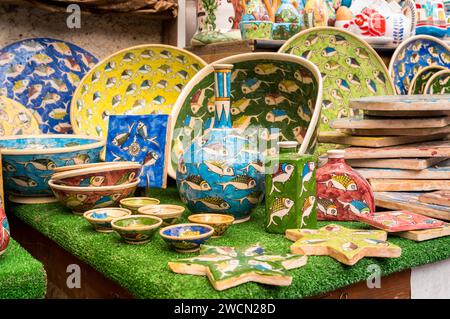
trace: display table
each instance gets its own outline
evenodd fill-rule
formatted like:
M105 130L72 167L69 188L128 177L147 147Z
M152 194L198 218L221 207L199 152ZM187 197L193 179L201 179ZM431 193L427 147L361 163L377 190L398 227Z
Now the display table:
M123 243L117 235L96 233L83 217L73 215L59 204L47 204L8 206L8 213L13 215L19 222L30 226L56 243L68 252L99 272L119 286L111 289L118 289L117 297L127 297L128 291L133 297L146 298L302 298L322 295L358 282L363 286L370 273L366 268L372 264L377 264L381 269L383 277L398 272L395 276L409 276L408 270L416 266L427 264L450 258L450 236L420 243L390 236L389 240L402 247L402 257L393 259L365 258L352 267L344 265L329 257L310 256L306 266L290 271L293 277L292 285L288 287L275 287L249 283L220 292L214 290L206 277L175 274L168 269L167 262L177 258L184 258L195 254L180 254L170 250L160 236L156 235L150 243L145 245L131 245ZM264 231L264 207L260 206L253 215L251 221L232 226L224 237L207 241L212 245L246 246L258 242L270 251L281 253L288 252L292 243L281 235L270 234ZM152 190L151 196L159 198L162 203L180 204L176 187L158 191ZM347 227L367 227L360 223L342 223ZM102 284L91 280L91 285L101 288ZM382 286L388 281L382 280ZM321 227L326 223L320 222Z
M42 264L34 258L15 241L11 239L8 247L5 253L0 258L0 299L5 299L44 298L46 294L46 273Z

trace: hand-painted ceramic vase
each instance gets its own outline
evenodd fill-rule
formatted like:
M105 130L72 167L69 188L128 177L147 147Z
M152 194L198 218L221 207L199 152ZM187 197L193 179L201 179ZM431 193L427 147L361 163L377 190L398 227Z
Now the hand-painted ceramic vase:
M316 157L312 155L301 155L297 153L297 141L278 142L280 150L279 155L267 158L266 185L266 221L265 226L267 231L273 233L284 233L288 229L308 228L309 229L316 228L316 223L317 219L316 214L317 210L316 205Z
M185 202L192 213L220 213L233 215L237 222L248 220L252 211L262 199L264 186L263 176L264 168L261 157L255 145L251 144L249 140L238 131L232 128L230 93L231 85L231 74L233 65L227 64L218 64L214 66L215 84L215 114L213 127L208 133L193 140L179 160L176 177L177 184L181 199Z
M0 207L0 255L2 255L5 251L9 243L10 233L8 221L4 210L3 207Z
M416 0L417 20L416 30L416 34L423 34L430 35L441 38L445 37L447 33L447 25L444 4L442 0Z
M344 161L344 150L332 150L327 152L328 162L317 170L317 215L319 220L335 220L348 221L357 220L356 215L367 214L375 212L374 196L368 181L355 171Z

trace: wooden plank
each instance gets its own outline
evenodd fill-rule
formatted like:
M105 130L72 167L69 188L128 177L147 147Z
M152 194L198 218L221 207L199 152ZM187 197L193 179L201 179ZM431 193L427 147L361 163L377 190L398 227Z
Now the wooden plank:
M449 139L444 141L437 141L425 142L381 148L372 148L352 147L345 149L345 159L366 158L364 159L373 158L407 158L414 157L412 158L421 157L450 157L450 143Z
M450 206L450 192L448 191L440 190L442 191L438 191L424 194L418 197L420 202L439 205L446 206Z
M417 192L376 192L374 193L376 205L381 207L390 209L395 210L406 210L439 219L450 221L450 207L424 203L420 202L418 198L421 194Z
M382 111L372 110L368 110L363 112L366 114L370 116L387 117L429 117L442 116L446 116L450 115L450 111L441 111L437 110L437 111L432 110L426 111Z
M238 41L219 43L210 44L202 46L194 46L186 47L187 50L199 56L203 59L208 63L211 63L218 60L232 55L244 53L250 53L254 51L253 40L241 40L243 41Z
M441 179L450 179L450 167L446 166L441 168L438 164L437 166L426 168L422 170L409 170L401 169L379 168L360 168L356 169L357 172L367 179L374 179L378 178L387 179L413 179L411 180L434 179L438 180Z
M436 134L425 136L357 136L345 134L337 131L329 131L325 132L321 132L319 135L318 141L322 143L329 143L349 145L353 146L370 147L376 147L374 148L383 147L400 145L407 144L417 142L430 141L437 140L445 138L448 134Z
M349 165L353 167L372 168L388 168L408 170L422 170L436 164L447 160L447 158L413 158L379 159L351 159L345 160Z
M393 233L392 234L400 237L416 241L423 241L441 237L448 236L450 235L450 224L446 223L443 227L421 230L407 231L403 232Z
M439 128L427 128L405 129L348 129L340 130L344 133L352 135L365 136L426 136L436 134L450 134L450 126L446 126Z
M391 192L406 191L410 192L419 191L448 190L450 190L450 180L422 180L400 179L384 179L379 178L375 179L368 179L371 185L374 192Z
M412 111L435 110L439 110L450 111L450 94L445 94L443 95L410 95L408 96L402 95L380 96L366 97L350 100L349 105L350 107L355 109L370 110L387 111L391 110L398 111Z
M450 117L445 116L441 117L419 118L395 118L393 119L369 117L363 117L359 116L359 117L340 118L332 121L329 126L336 129L403 129L426 128L439 128L444 127L450 124Z

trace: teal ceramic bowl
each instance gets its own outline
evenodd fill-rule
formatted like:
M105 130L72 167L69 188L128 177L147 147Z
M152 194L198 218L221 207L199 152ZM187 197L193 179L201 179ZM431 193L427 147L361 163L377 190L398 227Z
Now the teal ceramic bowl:
M174 248L177 252L186 253L194 252L200 250L200 245L204 243L212 236L214 232L214 228L210 226L206 225L198 224L178 224L176 225L168 226L160 230L160 234L163 239L168 243L170 247Z
M87 211L82 216L93 226L96 231L105 233L106 232L112 232L113 230L110 222L114 219L131 215L131 211L127 209L121 208L101 208L99 209L95 209Z
M136 215L129 215L131 216L122 217L114 219L111 223L112 229L118 233L123 239L126 243L133 244L144 244L149 242L163 222L160 218L154 216Z

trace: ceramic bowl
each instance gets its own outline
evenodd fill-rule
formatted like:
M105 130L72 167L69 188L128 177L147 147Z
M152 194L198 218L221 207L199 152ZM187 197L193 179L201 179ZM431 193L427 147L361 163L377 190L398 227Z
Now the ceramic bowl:
M144 244L149 242L156 232L161 225L163 221L159 218L154 216L132 215L130 216L122 217L114 219L111 223L112 228L123 238L126 243L133 244Z
M31 135L40 134L39 124L37 120L30 110L23 105L16 101L5 96L0 96L0 107L2 111L2 117L8 119L1 122L0 129L0 136L13 135Z
M211 226L199 224L176 224L178 225L173 225L162 228L159 233L164 240L172 247L178 252L186 253L198 251L200 249L200 245L204 243L211 237L215 230Z
M241 36L243 40L250 39L272 39L272 21L246 21L240 23L239 26L241 32Z
M48 183L57 199L68 208L71 209L74 214L81 214L88 210L97 208L112 207L118 206L121 199L131 196L137 187L139 181L137 178L134 182L126 184L112 186L92 187L82 187L59 185L51 180Z
M138 209L145 206L153 205L157 205L161 202L159 200L155 198L145 197L129 197L131 198L126 198L121 200L120 202L120 206L124 208L129 209L134 214L138 214Z
M185 209L183 206L167 204L160 205L150 205L144 206L138 209L138 213L140 214L156 216L163 220L163 226L173 225L179 221Z
M122 162L105 162L100 159L100 162L90 163L85 164L69 165L55 168L54 171L56 173L62 172L66 172L71 170L80 169L91 168L100 166L105 165L121 165Z
M96 231L101 232L112 232L111 221L116 218L123 217L131 215L131 211L127 209L121 208L102 208L98 209L95 209L87 211L82 215L88 222L92 224Z
M189 216L188 219L191 223L204 224L210 226L214 228L213 238L222 236L226 231L233 223L235 219L233 216L224 214L195 214Z
M141 167L140 163L128 162L120 162L108 165L100 165L88 168L76 169L64 172L53 174L51 178L54 182L60 185L73 186L92 186L94 187L119 185L129 183L135 180L139 175Z
M67 165L94 162L98 161L100 152L105 144L104 140L97 138L65 134L58 135L9 136L0 138L0 146L2 149L2 158L4 183L6 192L20 196L29 196L34 197L51 196L52 192L47 183L55 168Z

